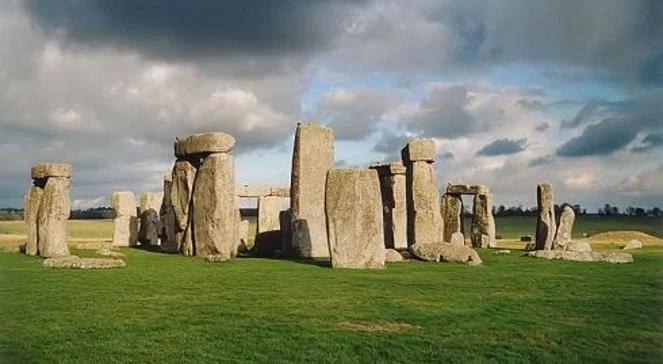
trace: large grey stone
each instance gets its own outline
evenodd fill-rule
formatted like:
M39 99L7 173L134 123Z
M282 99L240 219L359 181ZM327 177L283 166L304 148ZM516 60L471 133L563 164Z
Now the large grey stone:
M624 250L641 249L643 246L642 242L638 241L640 240L632 239L623 247Z
M421 140L417 139L410 141L402 151L403 160L407 168L406 181L406 195L408 215L408 240L409 246L418 243L442 242L444 238L444 223L440 213L440 198L437 186L437 178L433 163L428 159L421 161L417 159L413 161L412 150L419 150L415 155L420 156L424 155L420 150L431 149L420 145L429 145L433 140Z
M172 201L172 176L169 175L164 178L163 187L163 196L159 214L160 228L161 250L165 252L179 252L180 247L177 235L179 229L178 222L175 215L175 208Z
M111 205L116 214L113 224L113 230L112 245L117 246L135 246L138 240L138 222L136 201L133 192L129 191L121 191L119 192L114 192L111 197Z
M548 250L552 249L554 239L556 231L556 224L554 208L554 199L552 185L545 183L537 185L537 206L538 210L537 221L535 246L537 250Z
M470 237L473 247L491 248L496 247L495 228L494 218L492 214L493 199L492 195L474 195L473 217L472 219Z
M138 239L142 246L155 246L159 245L159 232L160 228L159 217L158 213L154 209L150 208L142 211L140 215L140 227L138 235Z
M291 225L292 221L291 216L291 210L287 209L279 212L279 221L281 237L282 247L283 252L287 255L292 255L292 249L291 238L292 240L291 231Z
M412 139L408 143L402 151L402 157L405 164L407 164L410 162L433 162L435 158L436 153L436 149L435 144L433 139Z
M138 210L139 214L150 209L154 210L158 215L159 213L163 198L163 192L143 192L140 197L139 206Z
M448 183L446 194L459 195L479 195L477 194L485 195L490 194L488 187L484 185L480 184L454 184Z
M444 221L444 242L451 242L452 236L455 233L459 233L464 234L463 219L463 203L461 197L456 195L444 194L441 201L441 214Z
M254 248L255 253L262 256L272 255L275 250L283 248L281 241L280 220L279 215L284 205L285 201L283 197L273 196L262 196L258 198L258 208L257 231Z
M190 160L178 159L173 166L171 177L171 201L173 205L177 228L176 239L179 245L179 250L186 255L193 255L193 236L191 226L192 215L191 211L194 183L199 162Z
M558 250L565 250L568 244L572 239L572 233L575 219L575 215L574 211L570 206L566 205L562 210L558 227L557 228L557 232L553 244L553 249Z
M194 184L193 203L193 213L194 251L196 256L204 257L211 256L218 256L222 259L229 259L235 255L239 240L238 228L239 224L235 202L235 187L233 158L230 154L218 153L207 156L198 170Z
M69 255L69 251L67 243L67 229L66 224L70 214L70 202L69 198L70 180L68 177L49 177L46 182L41 198L38 216L38 250L40 255L44 257L56 257Z
M388 164L382 164L372 165L371 168L376 170L379 176L383 210L383 217L385 244L385 248L402 249L407 249L407 213L406 190L406 169L402 162L392 162Z
M239 229L240 244L238 249L238 253L247 254L249 251L250 247L248 241L248 236L249 228L250 224L248 220L241 220L240 224Z
M574 261L591 262L625 263L632 263L633 259L632 255L628 253L598 252L580 252L557 250L535 250L527 254L528 256L533 257L547 259L557 259Z
M43 194L43 186L36 185L43 181L35 181L36 184L30 186L24 198L24 219L26 224L27 238L25 248L25 253L29 255L39 255L38 225L38 217L42 194Z
M325 209L327 218L329 249L333 268L384 268L385 257L382 209L378 176L376 170L362 169L333 169L328 172L326 184L326 190Z
M31 169L31 175L33 179L44 179L50 177L71 177L71 173L72 169L71 165L66 163L39 163L34 165Z
M235 145L235 141L234 137L226 133L220 132L216 132L212 133L195 134L182 139L176 139L174 146L175 156L179 158L202 155L213 153L226 153L232 150Z
M292 230L292 247L300 255L306 257L329 257L329 251L327 243L327 227L325 221L325 183L327 171L334 166L334 134L332 129L326 128L311 124L307 125L297 125L294 145L290 193L291 194Z
M478 265L482 264L482 261L478 254L472 248L462 245L454 245L442 242L438 242L436 243L419 243L411 246L410 251L415 258L426 261L443 261L459 263L470 265Z

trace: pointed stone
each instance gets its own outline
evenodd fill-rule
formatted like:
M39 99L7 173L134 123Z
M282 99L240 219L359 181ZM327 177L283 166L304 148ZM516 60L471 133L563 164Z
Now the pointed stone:
M570 206L566 205L562 210L558 227L553 246L553 250L565 250L570 242L572 241L572 232L574 224L575 218L575 212Z
M537 185L537 206L538 210L537 221L535 247L536 250L551 250L552 248L556 230L556 224L554 208L554 198L552 185L545 183Z

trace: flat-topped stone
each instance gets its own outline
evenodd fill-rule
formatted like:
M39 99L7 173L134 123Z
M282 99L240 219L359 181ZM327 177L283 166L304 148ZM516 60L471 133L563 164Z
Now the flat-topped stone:
M480 184L453 184L449 183L447 187L447 194L453 194L457 195L459 194L480 195L490 194L488 187L484 185Z
M290 197L290 188L285 186L258 186L240 185L235 186L235 194L239 197L250 198L254 198L266 196L285 197Z
M225 153L231 151L235 145L235 138L229 134L221 132L215 132L213 133L205 133L192 135L183 139L176 139L174 145L175 156L179 158L195 155L217 153Z
M414 139L409 141L402 151L402 157L404 161L414 162L418 161L433 162L435 158L436 153L436 149L435 144L433 139Z
M31 177L34 179L41 179L51 177L71 177L72 169L72 165L65 163L36 163L31 169Z

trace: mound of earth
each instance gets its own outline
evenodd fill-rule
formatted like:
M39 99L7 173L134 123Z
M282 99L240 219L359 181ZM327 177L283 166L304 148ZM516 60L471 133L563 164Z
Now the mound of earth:
M663 245L663 239L638 231L613 231L596 234L587 239L592 245L597 244L610 244L625 245L632 240L638 240L642 242L644 246L659 245Z

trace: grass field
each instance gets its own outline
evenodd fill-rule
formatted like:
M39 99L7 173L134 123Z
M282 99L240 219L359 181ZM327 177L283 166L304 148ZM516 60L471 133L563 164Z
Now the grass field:
M40 258L0 252L0 363L47 362L181 362L405 362L597 362L663 362L663 247L653 246L634 252L635 263L624 265L537 260L520 254L496 255L492 250L478 250L485 264L479 268L445 263L408 262L391 264L383 271L331 270L325 261L244 258L225 263L209 263L193 258L123 248L127 268L101 271L52 270L42 267ZM635 225L660 236L660 220L632 221L579 221L577 233L631 229ZM110 239L110 221L71 222L69 231L72 239ZM523 221L497 219L498 232L509 238L530 233L531 225ZM0 234L12 234L14 240L22 233L20 224L0 223ZM93 251L73 250L76 255L93 256Z

